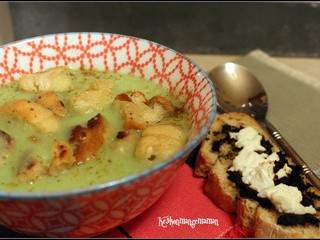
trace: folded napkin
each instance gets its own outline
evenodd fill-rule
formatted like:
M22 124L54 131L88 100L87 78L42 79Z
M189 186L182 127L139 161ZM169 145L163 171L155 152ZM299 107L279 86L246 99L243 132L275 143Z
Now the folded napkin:
M244 236L241 231L235 220L235 216L226 213L213 204L212 201L203 194L203 189L204 179L193 177L193 170L188 164L184 164L177 174L173 183L163 196L150 208L134 219L127 223L98 237L118 238L116 237L149 238L230 238L234 237L236 238ZM194 162L195 158L191 158L188 163Z
M218 238L232 238L245 237L238 226L234 216L226 213L217 207L203 192L204 179L194 177L192 173L194 162L196 158L196 150L190 156L187 162L178 172L173 183L161 198L150 208L136 218L125 224L109 231L98 237L103 238ZM313 169L320 173L320 162L317 151L320 147L319 135L320 131L320 84L308 77L284 65L258 50L252 52L236 61L250 69L256 75L267 90L270 104L268 118L280 131L288 141ZM21 236L4 229L0 231L0 237L21 237Z

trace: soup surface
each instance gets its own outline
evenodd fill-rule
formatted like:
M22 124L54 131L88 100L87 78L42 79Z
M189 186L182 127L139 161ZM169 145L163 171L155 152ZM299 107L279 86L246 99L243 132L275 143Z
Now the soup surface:
M105 72L82 70L74 70L64 67L57 67L41 73L30 74L22 76L18 81L0 87L0 191L47 192L84 188L89 186L114 180L140 172L166 159L183 147L188 138L191 125L189 114L183 108L183 99L178 100L169 94L166 89L152 82L132 76Z

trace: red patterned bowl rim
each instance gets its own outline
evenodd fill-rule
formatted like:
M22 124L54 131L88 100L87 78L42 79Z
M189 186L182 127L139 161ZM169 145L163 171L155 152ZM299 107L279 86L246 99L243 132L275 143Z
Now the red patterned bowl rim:
M71 197L109 190L131 183L157 172L178 161L185 156L187 156L201 141L206 135L217 114L217 103L215 87L205 71L197 64L192 60L183 54L161 44L141 38L121 34L98 32L69 32L65 33L57 33L37 36L16 41L0 46L0 50L5 47L8 47L26 42L57 35L65 35L88 34L96 35L96 34L112 35L127 38L134 38L141 41L154 44L174 53L182 56L194 66L198 69L200 74L206 79L212 92L212 99L210 107L211 111L208 116L208 120L204 126L200 130L198 134L190 141L186 144L184 148L176 153L176 154L166 161L158 164L140 173L130 175L120 179L104 183L91 186L87 188L66 191L45 193L33 192L10 192L0 191L0 199L25 200L34 200L49 199Z

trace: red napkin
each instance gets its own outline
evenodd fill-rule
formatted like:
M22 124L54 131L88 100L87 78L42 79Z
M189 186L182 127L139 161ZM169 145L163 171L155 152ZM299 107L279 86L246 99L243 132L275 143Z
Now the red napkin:
M226 213L217 207L203 192L204 179L193 177L191 168L186 163L178 172L173 183L165 193L153 206L137 217L124 225L103 235L103 237L119 237L148 238L217 238L227 237L233 238L243 237L240 229L235 222L235 217Z

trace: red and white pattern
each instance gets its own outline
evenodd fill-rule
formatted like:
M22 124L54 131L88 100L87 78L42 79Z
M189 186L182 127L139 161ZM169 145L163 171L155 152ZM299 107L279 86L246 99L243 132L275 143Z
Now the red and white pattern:
M41 71L58 66L67 66L75 68L106 70L126 74L130 74L153 81L169 89L171 93L178 97L187 96L186 108L191 111L193 124L192 137L196 136L209 122L214 110L213 106L214 96L209 81L199 68L182 55L161 45L141 39L114 34L92 33L70 33L44 36L13 43L0 48L0 85L17 79L23 74ZM52 236L70 236L74 237L95 235L131 219L139 214L155 202L169 185L178 166L182 165L183 159L159 171L141 178L136 181L131 181L120 187L98 191L88 194L69 197L35 200L12 199L8 200L4 199L0 201L0 223L11 229L29 234Z

